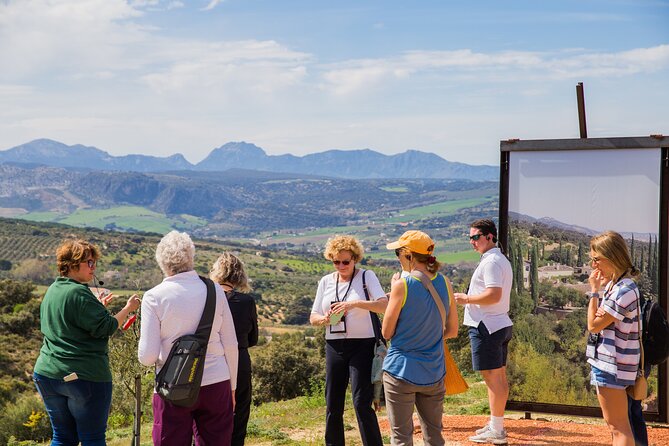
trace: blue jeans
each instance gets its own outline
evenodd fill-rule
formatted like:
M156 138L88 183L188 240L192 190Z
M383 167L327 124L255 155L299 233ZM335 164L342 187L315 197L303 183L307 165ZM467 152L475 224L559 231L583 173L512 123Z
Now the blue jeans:
M81 442L82 446L93 446L106 445L105 436L112 395L112 382L93 382L79 379L68 382L61 380L53 379L34 373L33 378L38 391L43 400L51 422L53 434L51 446L75 446Z

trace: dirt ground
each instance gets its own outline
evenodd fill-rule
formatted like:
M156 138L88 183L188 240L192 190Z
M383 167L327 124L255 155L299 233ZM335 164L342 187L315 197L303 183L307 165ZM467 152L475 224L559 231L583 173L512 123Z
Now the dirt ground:
M565 420L540 418L527 420L514 416L508 416L505 420L505 427L510 445L562 445L585 446L604 446L612 444L608 428L600 419L585 419L581 422ZM464 416L444 416L443 422L444 428L444 436L447 445L475 445L467 439L477 429L483 426L488 420L487 416ZM649 424L648 428L649 438L649 444L657 446L669 446L669 426ZM383 435L390 435L388 421L384 418L379 420ZM422 437L417 419L415 419L416 445L422 444Z

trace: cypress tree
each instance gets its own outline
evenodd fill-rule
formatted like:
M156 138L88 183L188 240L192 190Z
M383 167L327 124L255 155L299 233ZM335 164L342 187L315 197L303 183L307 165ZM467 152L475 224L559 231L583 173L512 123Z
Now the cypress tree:
M634 234L633 232L631 236L630 249L630 255L632 262L633 266L634 265L636 264L635 259L635 245Z
M524 261L522 252L522 248L520 242L517 242L516 249L516 260L519 267L515 274L516 274L515 278L516 282L516 290L519 295L523 292L525 288L524 283Z
M539 290L538 267L538 248L535 242L531 250L530 261L530 288L532 299L534 302L536 308L539 304Z

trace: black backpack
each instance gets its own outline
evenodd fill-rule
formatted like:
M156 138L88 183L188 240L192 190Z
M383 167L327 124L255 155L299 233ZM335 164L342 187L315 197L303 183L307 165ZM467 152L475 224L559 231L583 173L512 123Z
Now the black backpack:
M155 379L155 389L159 396L176 406L189 407L193 406L197 401L201 384L207 348L211 332L216 303L216 293L214 284L209 278L199 277L207 285L207 298L202 316L195 334L182 336L176 339L164 364Z
M648 298L642 305L643 330L642 337L645 363L655 365L663 363L669 356L669 324L663 309L658 303Z

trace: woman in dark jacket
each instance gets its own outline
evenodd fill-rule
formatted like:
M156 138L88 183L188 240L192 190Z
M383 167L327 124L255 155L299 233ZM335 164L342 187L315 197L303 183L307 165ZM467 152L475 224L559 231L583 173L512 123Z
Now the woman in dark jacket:
M235 395L236 403L232 441L232 446L240 446L244 444L250 412L252 392L251 383L252 368L248 348L257 345L258 337L258 329L256 305L252 296L247 294L251 289L243 264L237 257L229 253L224 253L215 262L210 273L210 278L221 285L225 291L234 322L239 351L239 363L237 383L237 389Z

